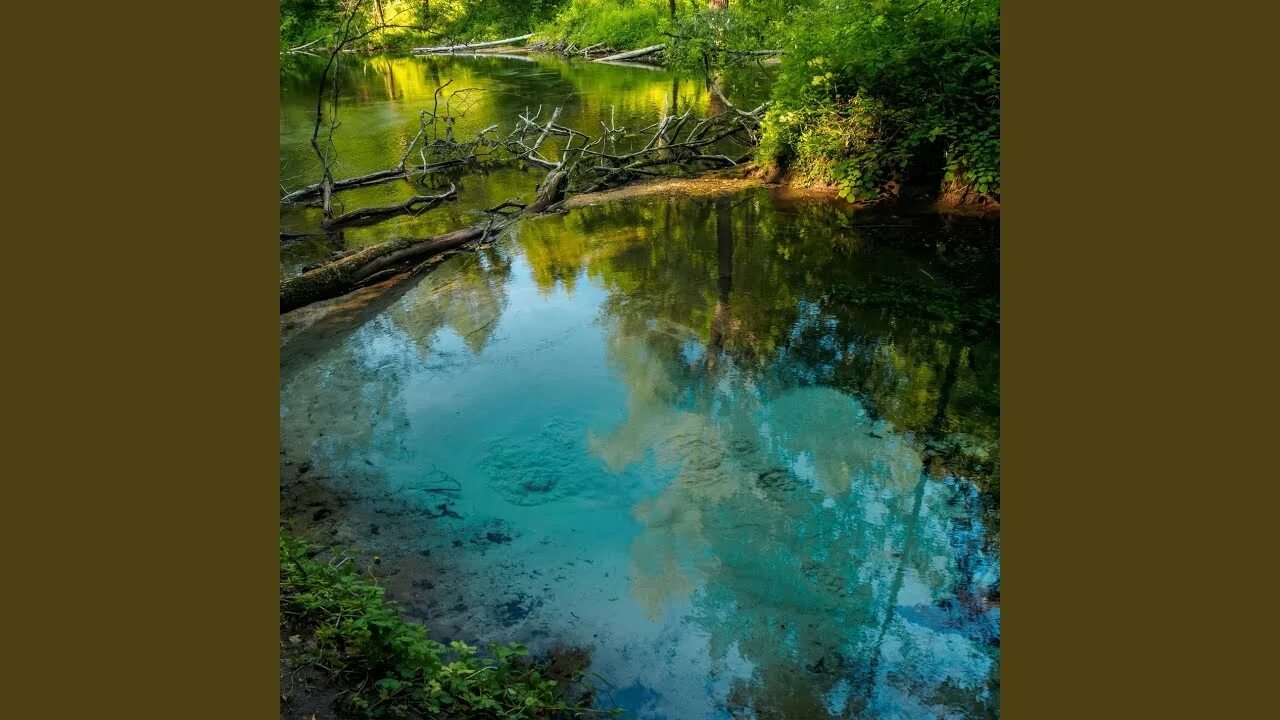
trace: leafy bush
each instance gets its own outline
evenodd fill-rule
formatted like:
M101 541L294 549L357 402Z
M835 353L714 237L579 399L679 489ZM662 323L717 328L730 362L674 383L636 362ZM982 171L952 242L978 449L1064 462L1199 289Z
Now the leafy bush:
M587 46L599 43L618 49L634 49L666 42L668 38L663 33L670 31L669 7L664 0L569 0L551 22L538 29L540 33L555 38L573 42L580 46Z
M331 32L343 16L343 10L338 0L280 0L280 32L282 47L292 47L308 42L326 33Z
M548 665L527 659L527 651L522 645L490 645L488 655L479 655L476 648L457 641L446 646L429 638L424 626L403 620L396 605L384 598L384 590L354 570L353 562L323 562L307 543L280 531L280 579L282 624L295 633L305 633L303 662L313 662L346 678L366 678L347 695L350 708L371 717L401 717L428 712L432 718L444 713L451 718L569 718L589 706L590 694L573 703L566 701L568 683L547 676ZM567 681L576 682L582 677L580 669Z
M881 195L926 173L941 172L948 192L998 196L1000 192L999 93L999 0L924 0L916 4L885 0L822 0L794 14L792 35L773 95L776 103L765 123L761 159L792 166L803 178L835 184L846 197L862 199Z
M453 14L446 16L450 19L444 26L444 33L460 41L497 39L525 34L553 17L564 0L522 0L518 3L507 0L455 0Z
M692 4L692 11L683 7L679 10L666 55L669 64L688 69L709 70L716 60L733 60L733 53L716 54L724 50L747 50L778 49L790 35L790 21L795 12L813 5L816 0L735 0L729 4L728 10L712 11L704 0L696 0Z
M436 33L414 29L418 27L432 27L428 20L430 6L411 0L316 0L281 0L280 15L281 47L285 49L307 44L311 52L323 52L336 41L354 7L355 15L350 26L351 36L360 38L349 43L347 47L354 50L407 50L411 47L432 44L432 40L438 37ZM388 27L365 34L369 30L383 25ZM321 40L313 46L309 44L315 40Z

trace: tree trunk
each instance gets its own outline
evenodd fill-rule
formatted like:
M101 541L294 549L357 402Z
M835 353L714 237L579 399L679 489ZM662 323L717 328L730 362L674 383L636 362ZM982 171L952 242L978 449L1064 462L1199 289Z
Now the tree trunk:
M377 274L462 245L483 236L487 228L483 225L454 231L431 238L398 238L366 248L340 259L282 282L280 289L280 309L282 313L322 300L340 296L355 289Z
M665 49L665 43L635 50L625 52L597 59L596 62L603 62L624 60L636 58L652 54Z
M477 43L466 43L457 45L414 48L410 51L414 54L424 54L447 53L495 47L526 40L534 35L530 33L523 35L492 41Z

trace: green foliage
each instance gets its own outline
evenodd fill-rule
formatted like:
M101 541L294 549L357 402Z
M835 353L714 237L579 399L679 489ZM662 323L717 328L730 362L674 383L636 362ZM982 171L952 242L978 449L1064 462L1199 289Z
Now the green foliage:
M794 13L790 38L774 93L776 104L767 118L760 158L793 166L805 179L835 184L846 197L862 199L881 195L894 186L936 171L945 171L943 181L950 192L1000 195L999 88L999 0L925 0L909 3L886 0L821 0Z
M436 27L430 20L433 3L421 3L416 0L281 0L280 16L281 48L285 49L306 45L310 52L323 53L337 41L339 31L346 26L348 17L355 11L350 26L350 36L359 38L346 45L351 50L406 50L412 47L431 43L439 34L433 31L418 29Z
M735 50L784 49L773 97L774 104L763 126L760 161L791 167L804 181L833 185L846 199L867 200L892 194L905 185L927 181L955 197L1000 196L1000 56L999 0L732 0L726 10L712 11L702 0L677 0L674 20L669 0L529 0L517 4L498 0L442 0L425 4L404 0L364 0L356 28L373 27L378 17L432 28L436 36L410 30L385 30L362 40L355 48L403 49L418 43L489 39L531 31L584 46L601 43L623 50L666 42L668 64L712 72L715 65L735 61ZM356 0L281 0L281 34L285 46L307 42L334 28Z
M687 69L709 70L717 62L731 62L735 60L733 51L769 49L778 49L789 34L789 20L796 11L813 5L816 0L733 0L726 11L711 11L705 1L690 3L692 9L682 9L678 15L666 55L668 64Z
M565 0L523 0L517 3L506 0L455 0L450 3L431 3L442 9L438 10L445 19L441 30L448 36L461 41L498 39L527 33L551 19Z
M668 38L663 34L671 30L669 10L666 0L568 0L553 20L538 29L540 33L556 39L563 39L584 47L599 43L618 49L633 49L666 42Z
M402 620L398 607L384 597L384 590L357 572L352 561L323 562L306 542L280 531L280 579L282 620L292 632L305 632L303 660L331 670L340 677L365 678L347 695L350 708L371 717L439 716L442 712L453 718L543 718L570 717L586 708L587 698L576 705L568 703L561 681L548 676L546 664L529 660L522 645L490 645L488 655L479 655L476 648L455 640L447 646L431 639L422 625ZM569 682L581 681L581 671Z
M280 0L280 28L281 42L284 47L293 47L310 41L333 30L344 15L339 0Z

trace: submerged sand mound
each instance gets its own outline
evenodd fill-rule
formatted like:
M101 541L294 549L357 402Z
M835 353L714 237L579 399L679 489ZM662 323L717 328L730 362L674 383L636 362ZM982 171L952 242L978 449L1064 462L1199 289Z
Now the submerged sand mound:
M507 501L517 505L528 506L553 502L581 492L583 479L591 476L591 470L582 465L589 459L586 450L586 431L584 426L557 420L548 423L542 431L525 437L503 438L494 441L480 461L481 468L488 478L490 485Z

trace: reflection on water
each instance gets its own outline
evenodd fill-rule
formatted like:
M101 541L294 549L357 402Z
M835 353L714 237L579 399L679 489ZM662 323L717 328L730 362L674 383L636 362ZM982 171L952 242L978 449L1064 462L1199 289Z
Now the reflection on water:
M456 256L356 324L302 334L283 348L282 439L286 456L312 460L313 473L409 530L395 539L404 552L448 558L453 570L407 601L438 630L449 627L473 640L517 639L542 648L558 640L594 646L593 668L616 686L602 698L644 718L997 717L999 700L998 343L994 228L984 224L858 219L830 205L785 201L759 189L717 199L653 199L585 208L521 223L512 235L478 254ZM463 601L437 602L450 581Z
M556 106L563 107L558 123L597 137L602 133L602 123L634 131L659 121L664 111L708 114L713 98L702 81L663 70L644 70L534 55L524 60L476 56L371 57L342 56L340 69L339 129L334 136L336 154L335 177L342 179L394 167L419 128L419 111L433 109L436 89L443 87L440 111L455 91L474 89L455 98L450 112L457 117L454 137L470 140L479 130L497 124L500 136L510 132L520 114L533 115L541 106L544 120ZM544 173L500 166L477 173L469 170L434 174L425 189L403 181L339 192L338 199L346 209L398 203L414 195L441 192L452 181L458 185L459 199L417 217L404 216L370 226L343 229L341 247L354 247L384 241L389 235L428 236L475 222L475 212L515 198L529 199ZM280 184L290 190L318 181L322 168L309 143L315 122L316 91L325 62L321 57L285 56L281 71ZM722 83L730 99L752 107L768 93L764 69L748 67L730 74ZM292 273L335 249L327 238L316 237L289 244L282 257L282 273ZM293 233L319 229L322 215L318 208L297 204L282 215L282 228ZM548 157L558 157L561 140L552 136L543 146ZM620 140L610 151L623 152L640 149Z

